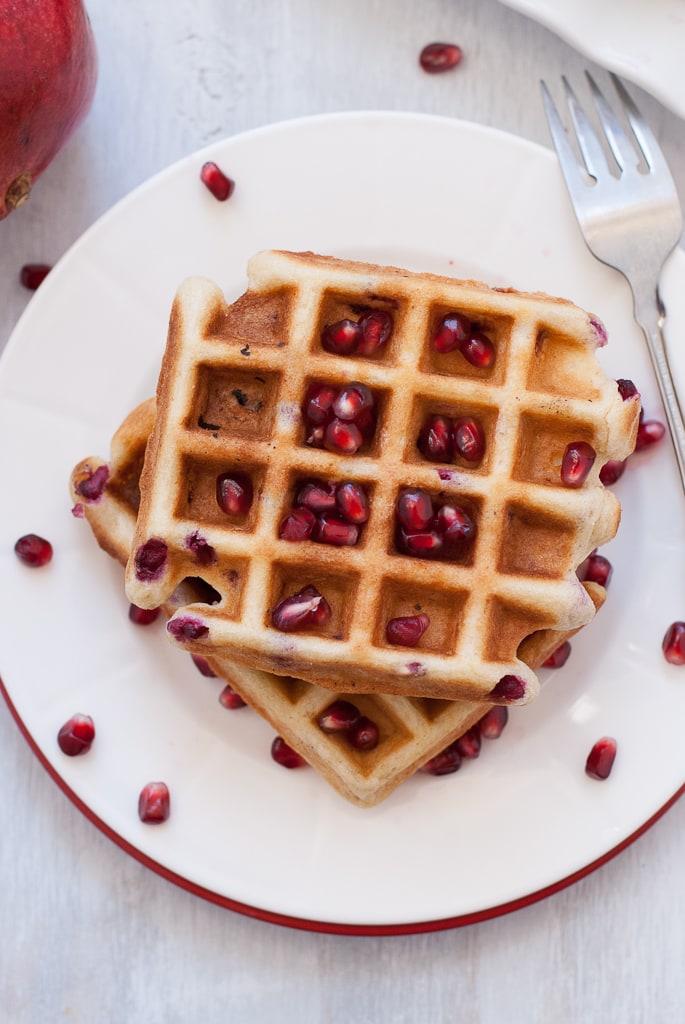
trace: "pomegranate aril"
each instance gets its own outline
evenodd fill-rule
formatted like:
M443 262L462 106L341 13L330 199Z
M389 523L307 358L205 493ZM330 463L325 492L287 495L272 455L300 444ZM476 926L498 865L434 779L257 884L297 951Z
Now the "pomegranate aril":
M418 557L431 557L437 555L443 548L443 537L435 530L408 530L403 527L400 531L400 546L406 553Z
M553 668L559 668L563 666L569 658L571 651L571 645L569 641L564 641L544 662L542 667Z
M481 749L481 734L477 724L475 725L455 741L456 748L464 759L472 759L478 757Z
M93 719L89 716L81 714L75 714L58 730L57 741L59 746L63 753L72 757L78 756L88 752L95 737L95 729Z
M23 564L34 568L41 567L47 564L51 561L53 554L53 548L49 541L42 537L34 533L30 533L19 538L16 542L14 548L16 555Z
M373 749L378 745L379 739L379 730L377 724L365 716L361 716L355 725L351 727L348 733L349 740L352 746L356 749L367 751Z
M310 509L303 507L298 507L291 510L280 523L279 530L279 538L291 542L305 541L311 537L317 522L316 517Z
M216 674L211 667L206 659L200 655L195 654L191 654L192 661L197 669L204 677L211 678L216 678Z
M302 506L316 514L328 511L333 511L336 507L336 492L334 486L326 483L317 481L304 484L297 492L295 502L296 506Z
M628 379L617 379L616 383L621 397L625 401L635 396L639 397L638 389L632 381Z
M662 648L665 659L671 664L676 665L681 665L685 664L685 622L677 621L670 625L662 641Z
M487 369L494 363L495 355L495 350L491 341L482 332L474 331L464 343L460 346L460 350L465 359L473 366L480 369Z
M461 61L463 54L461 49L457 44L436 42L427 45L420 51L419 62L422 69L430 74L445 72L457 66Z
M332 415L331 409L339 390L329 385L321 384L314 384L308 389L303 406L303 414L308 421L314 424L324 424Z
M490 693L489 697L493 702L512 703L521 699L525 696L527 688L525 681L518 676L512 674L508 674L502 677Z
M336 514L324 513L319 516L314 532L314 539L318 542L338 546L353 546L357 543L359 536L359 528L355 525L344 520Z
M463 343L467 341L471 333L471 323L465 315L458 313L450 313L443 318L434 337L432 342L434 349L440 353L445 354L460 348Z
M428 492L420 489L411 489L401 493L397 501L396 509L398 518L401 524L409 530L423 530L433 523L434 515L434 510L431 497Z
M216 565L218 559L214 547L208 543L206 539L201 535L199 531L195 531L185 537L185 547L194 554L195 560L199 565L204 566Z
M617 750L616 740L610 737L603 737L595 742L586 760L585 771L587 775L595 779L602 781L608 778L612 770Z
M247 706L243 698L227 683L221 691L219 695L219 701L224 708L231 710L235 710Z
M242 473L227 473L218 475L216 482L216 495L219 506L226 515L237 516L246 516L253 504L253 485L249 476Z
M610 486L617 482L623 475L626 467L627 460L608 460L599 472L599 480L606 486Z
M481 462L485 453L485 435L479 422L474 417L462 417L455 422L453 432L455 453L468 462Z
M83 477L76 486L77 493L88 502L95 502L102 496L109 476L109 468L105 463Z
M439 509L436 518L436 528L442 536L445 543L449 545L463 545L472 540L475 535L476 529L474 521L466 511L459 506L445 505Z
M159 617L160 608L153 608L149 609L141 608L132 603L129 606L128 616L131 622L143 626L151 624Z
M360 718L359 709L351 702L341 699L335 701L319 714L317 722L324 733L333 733L346 732L357 724Z
M204 163L201 169L200 176L201 180L216 199L220 201L226 201L232 194L235 187L234 181L227 176L214 161L209 161Z
M609 584L613 572L613 568L610 562L606 557L593 552L581 564L577 571L577 575L582 582L591 582L596 583L606 588Z
M376 411L372 408L368 408L361 411L357 416L354 422L363 439L368 441L373 437L376 425Z
M332 408L333 414L341 420L348 422L355 421L360 413L373 407L373 394L367 386L358 382L353 382L340 390L333 403Z
M393 329L393 318L389 312L382 310L374 310L362 315L359 320L359 326L361 330L362 336L357 349L357 354L363 356L370 356L375 355L389 339Z
M362 444L364 439L358 427L353 422L345 422L335 417L326 428L323 439L325 447L330 451L346 455L355 454Z
M664 424L657 420L643 420L638 427L636 439L635 451L637 452L653 445L661 441L665 434L666 429Z
M579 488L586 480L594 464L596 456L595 450L587 442L572 442L566 447L561 466L560 474L562 482L567 486L573 488Z
M338 485L335 491L335 504L341 516L349 523L360 525L366 523L369 517L369 502L366 492L362 486L351 481L346 481Z
M170 797L169 790L166 784L162 782L150 782L144 786L139 795L138 814L141 821L147 824L161 824L169 818L170 812Z
M26 289L34 291L40 286L53 267L49 265L40 263L31 263L23 265L20 271L20 282Z
M297 593L284 598L277 604L272 613L272 623L276 629L286 632L292 632L312 626L318 626L325 625L331 617L331 609L327 602L315 587L309 585Z
M138 580L148 582L158 579L163 573L167 558L167 545L163 540L152 538L139 547L135 556L135 575Z
M417 645L430 624L429 616L425 614L398 617L389 620L386 626L386 638L389 644L412 647Z
M170 620L167 624L167 631L177 640L183 642L189 640L196 640L207 636L209 632L209 628L202 620L188 616L183 616Z
M334 323L326 325L322 332L321 339L322 347L330 353L340 355L349 355L355 352L363 336L362 328L356 321L349 319L343 319Z
M271 756L274 761L285 768L294 769L302 767L307 764L306 760L296 751L286 743L282 737L276 736L273 741L271 747Z
M508 710L506 706L502 705L495 705L481 718L477 724L481 737L488 739L496 739L500 737L508 721Z
M451 774L457 771L461 767L462 757L457 746L456 741L432 758L420 769L421 772L437 776Z
M425 458L433 462L451 462L454 454L454 438L452 421L447 417L440 415L432 415L426 420L421 429L418 442L418 448Z

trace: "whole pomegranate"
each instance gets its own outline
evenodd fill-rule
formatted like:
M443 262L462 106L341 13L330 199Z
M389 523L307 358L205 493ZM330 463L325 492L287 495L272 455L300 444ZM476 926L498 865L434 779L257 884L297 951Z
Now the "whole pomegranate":
M97 72L97 57L89 19L81 0L0 0L0 220L28 198L32 184L57 154L88 111L93 97Z

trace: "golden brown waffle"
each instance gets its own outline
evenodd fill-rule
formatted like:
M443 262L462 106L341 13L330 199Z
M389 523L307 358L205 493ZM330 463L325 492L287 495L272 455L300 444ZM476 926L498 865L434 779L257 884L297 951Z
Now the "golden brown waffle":
M141 480L142 502L125 584L130 601L145 608L163 604L186 576L200 576L216 590L216 604L180 607L168 625L170 635L189 650L205 656L223 655L259 669L301 677L332 689L526 704L538 693L538 678L516 653L523 638L540 629L573 629L588 623L595 609L574 571L590 550L613 537L620 517L618 501L598 481L605 460L625 458L633 448L639 402L623 401L614 382L603 373L594 353L603 331L597 321L567 301L306 254L265 252L250 260L248 293L229 306L216 286L200 278L186 281L175 299L158 390L158 415ZM279 527L304 479L361 483L370 498L370 516L355 547L279 539ZM313 446L301 413L310 386L324 382L339 388L353 380L369 387L378 421L353 455ZM428 491L436 509L450 502L468 510L476 525L476 540L444 559L413 558L398 546L396 507L405 489ZM482 460L438 465L424 458L416 443L427 416L476 416L486 436ZM372 356L331 354L320 343L325 326L371 310L389 311L395 324L390 340ZM462 350L438 353L431 343L445 316L457 310L494 345L494 362L484 369L466 360ZM331 616L294 633L274 626L274 609L310 585L330 606ZM249 475L256 499L243 519L225 515L215 497L217 476L229 470ZM565 486L560 471L568 445L591 444L597 457L582 487ZM431 623L415 648L387 642L387 621L415 614L417 607Z
M285 678L235 664L223 656L209 659L213 670L228 683L345 798L362 806L372 806L385 798L405 779L475 724L488 709L480 703L375 695L344 695L380 728L379 746L367 751L353 748L343 735L325 734L318 725L319 715L329 707L334 697L329 690L292 678ZM138 485L147 439L152 429L155 415L154 399L133 410L113 438L109 463L96 456L82 461L74 470L69 484L76 509L83 513L100 547L124 566L132 544L140 496ZM526 639L518 653L527 663L536 668L572 634L544 630ZM194 584L185 580L163 608L169 616L193 592ZM605 590L596 584L588 583L585 587L597 608L604 601Z

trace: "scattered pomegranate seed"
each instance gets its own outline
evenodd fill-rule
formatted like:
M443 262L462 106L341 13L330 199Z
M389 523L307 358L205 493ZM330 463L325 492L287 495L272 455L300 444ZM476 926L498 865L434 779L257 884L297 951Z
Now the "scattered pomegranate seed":
M500 679L489 695L492 700L504 703L511 703L522 699L526 693L526 684L524 680L517 676L512 674L507 674Z
M206 659L200 655L195 654L191 654L192 661L197 669L204 677L211 678L216 678L216 674L211 667Z
M481 734L477 724L475 725L455 741L456 748L464 759L473 759L479 756L481 747Z
M351 481L339 483L335 491L335 503L339 512L347 522L357 525L361 525L367 522L369 517L369 502L366 492L362 486Z
M399 617L389 620L386 626L386 638L389 644L413 647L417 645L430 624L429 616L425 614Z
M216 199L220 201L226 201L232 194L235 187L235 182L224 173L215 162L210 161L203 164L200 174L201 180Z
M361 434L363 439L368 441L373 437L376 425L376 414L373 408L368 408L361 411L356 417L355 424Z
M579 488L586 480L594 464L596 452L587 442L573 442L567 446L562 461L560 474L562 482L568 487Z
M141 821L147 824L161 824L169 818L170 812L170 795L167 785L162 782L150 782L143 787L139 796L138 809L138 814Z
M333 403L332 410L334 415L345 422L355 421L361 412L373 408L373 395L367 386L358 382L352 382L340 390Z
M303 413L306 419L315 425L325 423L330 416L333 402L337 394L337 389L329 385L321 384L314 384L308 389L303 407Z
M435 336L432 343L435 350L442 354L448 353L455 350L469 339L471 332L471 324L468 318L460 313L450 313L444 317Z
M138 580L146 582L158 579L163 573L167 558L167 545L163 540L152 538L139 547L135 556L135 575Z
M363 437L357 426L352 422L347 423L335 418L327 425L324 435L324 445L328 450L342 454L349 455L355 454L363 442Z
M285 742L282 737L276 736L273 741L271 747L271 756L274 761L284 767L290 769L295 769L305 766L307 763L302 756Z
M357 543L359 536L359 530L357 526L346 521L336 514L324 513L319 516L315 527L314 538L317 542L338 546L353 546Z
M621 478L625 471L627 460L608 460L599 472L599 479L606 487L614 484Z
M284 518L281 522L279 528L279 537L284 540L292 542L297 542L304 541L310 538L317 522L315 515L307 507L298 507L291 510Z
M616 382L621 398L625 401L635 396L639 397L638 389L632 381L628 379L618 379Z
M411 489L401 493L397 501L396 508L398 518L401 524L409 530L424 530L433 522L434 512L432 500L428 492L420 489Z
M218 505L227 515L236 516L245 516L249 511L253 502L253 486L250 477L242 473L233 473L227 472L218 476L216 482L216 494Z
M272 622L275 628L285 632L297 631L312 626L321 626L326 624L331 616L331 609L325 599L314 586L310 585L295 594L284 598L277 604L272 613Z
M462 417L455 422L454 429L454 444L455 452L465 460L469 462L481 462L485 452L485 435L479 422L474 417Z
M160 608L145 609L137 606L132 603L129 606L128 616L130 621L138 625L146 626L154 622L159 617Z
M443 536L435 530L409 530L402 528L399 535L400 546L406 553L418 557L431 557L438 554L443 548Z
M463 54L462 49L456 44L438 42L426 45L420 53L419 62L422 69L430 74L441 73L453 69L461 62Z
M549 668L560 668L566 663L571 653L571 645L569 641L565 641L544 661L543 666Z
M358 324L362 334L357 350L357 354L363 356L374 356L390 338L393 328L393 317L385 310L373 310L361 316Z
M90 749L95 736L95 729L93 720L89 715L77 714L71 717L60 729L57 736L58 745L64 754L73 757L87 753Z
M188 616L182 616L171 620L167 624L167 630L175 639L180 641L195 640L207 636L209 632L209 628L202 620Z
M76 492L88 502L95 502L102 496L109 476L109 467L105 464L103 464L80 480L76 486Z
M30 567L41 567L47 564L51 561L53 554L53 548L49 541L38 535L32 533L20 537L15 544L14 549L17 556L22 563Z
M373 749L378 745L379 739L379 730L377 724L365 716L361 716L355 725L351 727L348 733L350 744L357 749L367 751Z
M20 282L22 286L29 290L35 291L42 283L53 267L49 265L40 263L32 263L22 266L20 273Z
M668 662L674 665L681 665L685 664L685 622L677 621L670 625L663 639L662 648L665 657Z
M246 706L246 703L243 699L232 687L227 684L221 691L218 699L222 706L230 710L236 710Z
M330 704L319 716L317 720L319 727L326 733L346 732L357 724L360 718L360 713L357 707L350 701L339 699Z
M462 757L458 749L456 741L432 758L420 769L422 772L436 776L440 776L454 773L461 767Z
M502 705L495 705L481 718L477 724L481 737L488 739L495 739L499 738L508 721L508 710L506 706Z
M665 434L666 429L664 424L657 420L643 420L639 426L637 432L635 451L638 452L661 441Z
M577 571L578 578L583 582L594 582L606 588L609 584L613 571L612 563L605 557L594 552L583 561Z
M323 330L321 338L322 347L330 353L338 355L349 355L355 352L363 338L363 332L361 326L356 321L349 319L343 319L335 323L326 325Z
M438 510L436 521L436 527L446 544L460 547L474 538L476 529L475 524L467 512L461 506L445 505Z
M326 483L315 481L306 484L298 490L295 501L296 505L304 507L316 514L328 511L333 511L336 507L336 491L333 485Z
M454 454L454 445L453 426L450 419L441 415L432 415L427 418L421 429L418 442L418 447L424 457L433 462L451 462Z
M466 341L460 346L460 350L465 359L472 365L480 369L487 369L494 363L495 355L494 347L491 341L482 332L474 331Z
M591 777L598 780L604 780L609 777L613 766L617 750L617 745L616 740L610 737L604 737L595 742L587 758L585 769L586 774Z

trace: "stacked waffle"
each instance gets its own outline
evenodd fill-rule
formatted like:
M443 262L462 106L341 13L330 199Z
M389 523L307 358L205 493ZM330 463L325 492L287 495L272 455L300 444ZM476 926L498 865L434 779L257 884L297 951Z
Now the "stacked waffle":
M625 458L633 448L640 403L623 397L595 360L602 325L566 301L306 254L268 252L250 261L248 292L230 306L210 282L193 278L181 287L174 304L156 401L134 411L115 435L109 464L90 458L74 469L71 488L102 547L126 564L127 597L139 607L166 607L169 637L185 650L201 655L347 798L373 804L480 718L492 703L527 703L538 693L535 669L564 638L591 620L602 595L579 583L575 570L590 550L614 536L621 510L598 478L604 461ZM320 713L344 694L379 728L375 749L361 752L319 728Z

